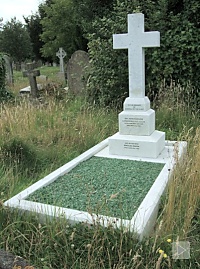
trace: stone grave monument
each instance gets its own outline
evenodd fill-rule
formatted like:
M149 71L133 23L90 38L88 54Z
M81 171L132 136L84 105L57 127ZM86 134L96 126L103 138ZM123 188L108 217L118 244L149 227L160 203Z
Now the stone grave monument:
M37 98L38 96L38 88L36 78L38 76L40 76L40 71L38 70L34 70L31 68L32 66L31 62L29 66L29 64L27 64L27 70L23 72L23 76L26 77L28 77L30 85L30 89L31 95L33 98Z
M129 84L129 97L124 101L123 111L119 115L119 132L113 135L109 140L109 153L115 155L157 158L165 146L165 133L155 130L155 111L150 108L150 102L147 96L145 96L145 48L160 46L160 33L155 31L153 32L144 32L144 15L139 13L128 15L128 33L124 34L113 34L113 49L128 49Z
M81 50L77 50L79 51L74 52L68 62L67 67L67 77L68 85L70 92L77 95L78 94L82 93L85 88L86 88L87 80L87 71L89 67L89 57L87 52Z
M6 72L6 80L8 85L13 85L14 82L13 73L12 61L10 57L9 56L5 54L4 56L3 54L3 58L5 62Z
M95 224L105 226L122 227L137 234L140 240L145 236L149 235L153 228L156 220L160 199L165 190L171 174L178 160L181 160L186 151L187 142L165 141L165 133L155 130L155 112L150 107L150 101L145 95L145 61L144 48L149 47L155 47L160 45L160 37L159 32L144 32L144 15L139 13L128 15L128 34L117 34L113 36L113 45L115 49L128 49L129 71L129 96L124 103L124 109L119 115L119 132L101 142L80 155L13 197L4 203L5 206L22 210L26 212L31 212L38 213L41 218L44 217L44 221L48 218L56 217L57 218L64 217L72 224L78 223ZM38 202L27 199L36 191L51 184L62 176L65 175L78 165L88 160L93 156L106 158L143 161L164 164L163 168L134 214L130 219L121 219L118 217L114 217L96 214L87 211L87 208L83 211L76 209ZM76 75L79 79L80 84L82 66L76 52L73 57L77 62L75 66L77 69L73 69L70 61L68 65L68 76ZM82 85L76 84L72 81L72 88L74 85L74 92ZM88 57L87 54L83 53L83 58ZM127 207L132 207L134 204L127 204ZM102 168L97 167L97 170ZM131 186L127 185L128 189ZM79 199L74 197L72 199Z
M59 59L60 63L60 73L63 73L64 75L64 61L63 60L66 55L66 52L62 49L64 48L59 48L58 53L57 51L56 55Z

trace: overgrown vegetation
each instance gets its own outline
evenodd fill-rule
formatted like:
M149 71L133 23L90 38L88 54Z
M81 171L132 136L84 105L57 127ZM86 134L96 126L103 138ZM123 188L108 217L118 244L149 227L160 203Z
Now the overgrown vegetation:
M188 141L188 153L182 164L178 165L165 196L162 200L159 216L155 230L151 237L141 242L137 241L134 234L122 229L115 230L111 227L105 229L101 226L87 227L81 224L73 227L65 220L51 220L44 223L36 215L29 215L11 211L3 206L3 202L73 158L118 130L117 121L118 110L101 108L89 104L82 98L75 98L55 87L56 90L43 92L44 101L40 103L35 103L28 99L17 96L15 103L9 103L1 105L0 134L0 154L1 160L0 177L0 247L17 254L29 260L31 264L40 269L81 268L114 268L119 269L132 268L147 269L172 268L179 269L198 268L199 246L200 242L199 235L200 220L199 211L199 196L200 188L199 181L200 175L198 167L200 160L200 121L197 109L192 112L189 105L181 97L182 87L171 84L170 88L162 88L155 98L152 106L156 109L157 129L166 132L166 138L172 140L183 139ZM171 243L177 241L189 241L191 245L191 258L187 260L172 260ZM15 71L15 88L20 88L20 84L25 82ZM42 69L54 78L54 74L58 69L51 67ZM62 98L55 98L58 93L62 94ZM190 92L192 88L184 89Z

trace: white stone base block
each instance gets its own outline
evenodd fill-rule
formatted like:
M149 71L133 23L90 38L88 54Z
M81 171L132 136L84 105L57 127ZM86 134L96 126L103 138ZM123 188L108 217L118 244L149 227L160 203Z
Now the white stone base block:
M161 153L165 146L165 132L155 131L149 136L145 136L125 135L121 135L118 133L114 134L113 136L109 138L109 153L113 155L131 156L138 157L157 158L160 153Z
M124 111L146 111L150 109L150 101L148 97L146 96L142 98L132 98L130 97L126 98L123 106Z
M124 111L119 114L119 131L120 135L133 135L148 136L152 134L155 130L155 111L151 109L147 110L149 111L142 112L128 111Z

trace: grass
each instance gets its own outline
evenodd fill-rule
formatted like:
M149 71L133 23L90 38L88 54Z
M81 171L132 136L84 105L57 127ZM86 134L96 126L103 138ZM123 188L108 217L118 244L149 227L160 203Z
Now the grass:
M107 137L117 131L117 111L113 109L104 109L91 106L82 98L73 98L63 91L60 83L51 85L42 95L43 99L41 103L34 103L27 98L18 97L18 91L25 81L19 73L15 73L15 85L12 90L16 97L15 101L1 106L0 131L0 153L1 161L0 176L0 247L10 251L27 259L31 264L40 269L55 268L70 268L74 269L91 268L112 268L116 269L139 268L157 269L162 268L198 268L199 264L200 226L199 208L200 178L199 170L200 156L200 127L199 112L196 107L191 108L181 97L181 87L172 85L170 89L166 90L162 89L158 99L153 105L156 109L157 129L166 132L167 139L176 140L186 139L189 145L187 155L182 164L178 165L161 204L158 221L154 232L150 238L140 242L135 239L135 235L121 229L115 230L111 227L105 229L100 226L90 227L79 225L72 227L64 218L59 221L53 220L42 223L39 217L11 211L3 206L3 202L31 184ZM187 260L172 260L171 243L166 239L189 241L191 245L191 258ZM52 73L52 81L58 71L45 67L43 74ZM165 253L158 253L162 249Z
M199 125L199 104L195 103L193 95L193 90L190 86L183 88L179 85L174 85L173 83L169 86L163 85L160 90L157 97L155 97L155 101L153 102L152 106L156 111L156 129L165 131L166 135L166 139L171 140L188 140L188 131L194 137L196 129Z

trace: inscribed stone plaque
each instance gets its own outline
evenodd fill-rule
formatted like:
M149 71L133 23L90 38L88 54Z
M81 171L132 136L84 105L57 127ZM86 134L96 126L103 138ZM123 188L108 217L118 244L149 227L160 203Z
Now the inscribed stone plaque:
M124 148L127 149L138 149L139 151L140 148L139 143L133 142L124 142Z
M88 53L84 51L79 50L75 52L74 52L68 62L67 67L67 77L68 85L70 92L74 93L75 94L81 94L86 87L87 81L87 76L89 65L89 58Z
M119 114L119 133L123 135L139 135L148 136L152 134L155 130L155 111L151 109L147 110L149 111L142 112L130 111L132 112L124 111Z

